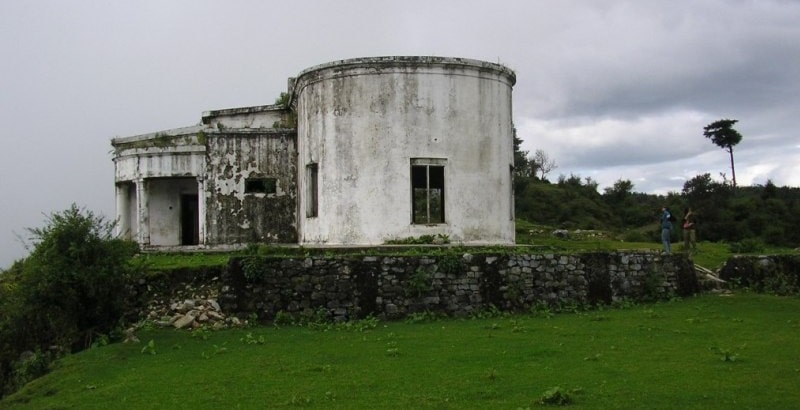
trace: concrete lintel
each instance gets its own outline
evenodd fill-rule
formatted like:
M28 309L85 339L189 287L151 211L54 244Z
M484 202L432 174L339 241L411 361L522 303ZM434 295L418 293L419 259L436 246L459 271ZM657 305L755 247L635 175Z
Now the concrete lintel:
M272 111L284 111L288 109L281 105L263 105L259 106L241 107L206 111L202 113L202 120L203 124L208 124L212 118L230 116L258 113Z
M207 151L204 145L177 145L173 147L138 147L125 149L121 149L119 154L113 158L114 161L131 156L149 156L172 155L203 154Z
M193 125L195 126L190 126L171 129L154 132L145 134L141 134L127 137L122 137L114 138L110 141L112 145L122 144L153 139L162 136L168 136L170 137L196 134L201 131L207 132L204 125Z
M288 135L293 136L297 134L297 130L293 128L225 128L221 129L210 129L204 132L208 136L224 136L237 134L240 135L276 135L274 136Z

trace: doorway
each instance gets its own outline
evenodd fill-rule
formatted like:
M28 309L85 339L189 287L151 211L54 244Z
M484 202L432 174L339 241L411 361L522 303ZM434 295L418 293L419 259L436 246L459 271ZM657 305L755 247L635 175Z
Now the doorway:
M198 195L194 194L185 194L181 196L180 204L181 214L181 245L195 245L199 244L199 226L198 203Z

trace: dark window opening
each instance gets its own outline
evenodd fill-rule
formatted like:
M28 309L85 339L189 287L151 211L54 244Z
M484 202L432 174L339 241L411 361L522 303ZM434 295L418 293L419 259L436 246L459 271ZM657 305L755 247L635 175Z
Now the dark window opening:
M445 222L444 166L426 165L411 165L412 199L412 223L417 224L439 224Z
M310 164L306 166L306 217L318 217L318 164Z
M274 178L247 178L245 181L245 193L254 193L275 194L277 191L277 180Z
M181 195L180 201L181 213L180 211L181 225L181 245L197 245L199 242L199 222L198 199L198 195Z

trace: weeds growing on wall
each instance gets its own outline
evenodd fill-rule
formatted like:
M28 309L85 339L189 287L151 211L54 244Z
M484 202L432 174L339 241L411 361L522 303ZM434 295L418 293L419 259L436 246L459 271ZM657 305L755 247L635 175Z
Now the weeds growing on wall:
M739 288L782 295L795 295L800 294L800 256L794 255L774 255L769 257L763 256L750 256L731 258L720 272L720 277Z
M269 272L269 267L265 262L265 258L256 256L248 256L240 259L242 271L245 278L250 281L255 281L266 276Z
M665 278L663 272L656 271L643 276L640 283L641 289L640 295L642 302L654 302L665 296L661 289L665 281Z
M400 245L427 244L438 244L436 245L448 244L450 243L450 239L448 235L440 234L434 235L423 235L416 237L408 237L404 238L387 240L385 244Z
M432 277L430 273L427 269L421 267L416 269L412 275L407 279L405 288L407 297L420 297L430 291L432 287Z
M460 272L463 268L462 258L456 255L445 255L437 259L436 265L439 271L446 274L455 274Z

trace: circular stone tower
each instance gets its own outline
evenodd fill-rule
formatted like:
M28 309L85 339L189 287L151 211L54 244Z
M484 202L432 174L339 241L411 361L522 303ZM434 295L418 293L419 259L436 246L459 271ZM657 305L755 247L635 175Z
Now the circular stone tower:
M297 227L300 244L353 245L374 245L393 240L428 235L463 244L514 244L512 173L513 169L512 90L516 78L514 72L501 65L468 59L437 57L379 57L343 60L312 67L300 73L294 82L292 99L298 118L298 192Z

